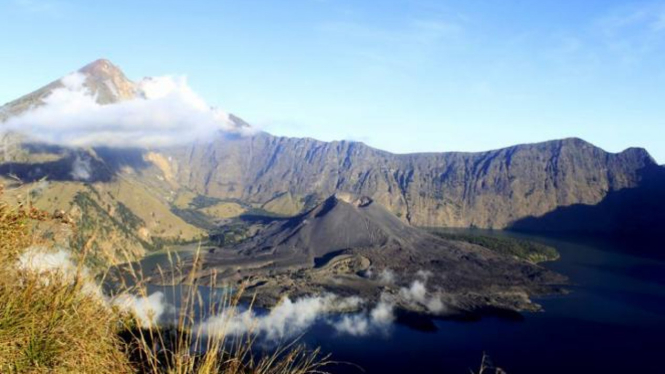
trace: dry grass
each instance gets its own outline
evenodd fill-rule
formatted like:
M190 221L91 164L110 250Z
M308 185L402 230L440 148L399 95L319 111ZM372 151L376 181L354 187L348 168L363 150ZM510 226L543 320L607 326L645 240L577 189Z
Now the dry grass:
M216 299L221 294L220 300L213 302L205 302L203 296L200 292L195 274L199 271L202 263L199 251L193 260L193 264L185 275L187 285L178 314L177 322L171 326L158 328L151 325L145 328L138 328L141 321L134 316L123 320L124 330L129 336L131 355L144 372L171 374L188 374L192 373L207 374L219 373L230 374L291 374L324 373L324 367L332 363L327 355L322 355L319 349L309 350L303 345L298 345L296 341L259 356L253 350L258 335L251 332L240 336L226 334L224 328L212 335L205 335L196 322L203 320L204 316L219 315L226 312L230 321L239 310L240 299L244 292L244 288L237 289L232 293L219 290L214 274L207 288L209 291L208 300ZM148 296L144 283L144 278L140 268L129 267L125 270L130 276L121 278L121 289L137 294L142 297ZM178 272L183 267L176 256L171 256L169 269ZM183 279L181 275L170 279ZM172 284L172 289L176 289L176 284Z
M258 357L253 350L256 335L251 333L240 337L233 337L222 334L207 336L196 330L197 313L205 306L197 287L188 287L190 291L185 294L177 323L173 326L140 328L141 322L137 316L120 314L118 309L109 306L108 300L94 293L86 292L90 279L82 265L88 252L86 248L79 249L76 274L49 273L47 277L15 266L23 250L32 245L46 243L33 233L34 221L51 222L56 225L63 224L49 215L31 207L29 203L23 206L13 207L0 203L0 373L110 373L201 374L225 373L232 374L290 374L321 373L328 362L328 356L322 356L319 350L309 350L302 345L290 344ZM118 285L118 293L131 292L140 296L147 296L140 269L131 272L132 284ZM207 313L236 310L242 289L219 302L206 305Z
M46 221L50 219L47 214L28 206L11 207L0 203L0 372L6 373L41 372L57 373L132 372L129 362L122 351L121 342L114 330L116 317L101 303L92 296L81 291L83 283L78 281L70 282L46 281L38 275L18 269L16 263L23 249L39 240L30 233L35 221ZM60 274L53 274L53 279L57 280Z
M71 373L128 373L133 371L127 358L122 352L122 344L114 328L117 317L98 301L82 292L80 283L71 285L54 282L46 284L39 277L26 274L17 274L21 277L19 282L11 282L19 278L2 277L0 288L0 371L4 373L40 372Z

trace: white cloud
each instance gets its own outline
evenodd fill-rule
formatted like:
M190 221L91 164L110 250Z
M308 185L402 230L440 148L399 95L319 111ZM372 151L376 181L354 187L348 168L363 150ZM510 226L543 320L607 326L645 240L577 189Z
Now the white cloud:
M78 154L72 164L72 169L70 174L74 180L85 181L89 180L92 174L92 169L90 159L82 157Z
M412 282L409 288L400 288L400 294L405 300L410 301L414 301L419 303L424 304L426 300L427 291L424 282L417 280Z
M166 311L171 307L166 303L164 294L161 292L156 292L148 296L127 294L122 294L117 296L111 300L111 304L117 307L122 311L133 314L140 326L146 328L158 324L160 319Z
M240 336L248 334L260 336L269 341L278 341L285 338L290 338L305 331L317 322L322 321L333 327L338 333L356 336L363 336L373 333L386 332L394 320L394 303L387 295L382 295L381 299L371 310L357 312L366 302L358 296L342 297L331 294L321 296L301 298L293 301L287 297L266 314L260 314L250 310L228 307L218 315L210 317L193 328L196 332L206 335L217 335ZM43 247L28 247L20 257L17 263L18 269L38 275L45 285L55 282L66 282L83 281L83 292L98 299L102 304L132 315L141 327L159 325L165 315L176 311L174 306L167 302L162 292L132 294L127 292L111 297L105 295L85 267L79 267L66 250L51 251ZM338 317L334 313L354 313Z
M206 139L218 132L223 131L246 133L251 130L237 128L225 112L211 107L189 87L185 78L169 76L145 79L136 85L140 95L135 99L104 105L97 104L96 99L84 85L85 77L82 73L74 73L65 77L61 80L63 87L53 90L51 94L44 99L44 104L16 116L9 118L4 125L5 129L26 132L31 136L45 142L73 146L150 147L166 146L185 143L200 139Z
M370 324L369 320L366 316L362 315L352 315L348 316L343 316L334 326L337 332L354 336L364 336L368 334L370 329Z
M357 296L350 296L352 297L338 298L335 302L335 309L341 311L357 310L359 308L365 303L365 300Z
M148 296L138 296L126 293L110 298L104 295L101 289L90 274L86 267L77 265L68 251L64 250L53 251L41 246L34 246L26 249L18 259L17 268L23 271L38 275L44 285L48 285L52 282L63 282L67 284L72 284L76 281L82 284L81 290L87 295L93 297L105 306L114 306L127 313L131 313L142 327L148 327L159 322L160 317L173 307L166 302L163 292L156 292Z
M421 279L425 281L427 281L432 274L432 272L428 270L420 270L416 272L416 277Z
M382 283L388 285L394 284L396 280L396 276L394 272L388 268L384 268L381 273L379 273L378 279L380 283Z
M365 312L345 315L340 318L332 317L333 313L354 310L364 304L364 300L358 297L341 298L335 295L302 298L295 301L286 298L266 314L258 314L250 310L226 309L221 314L209 318L197 326L196 330L205 335L222 335L235 336L247 334L257 334L269 341L276 341L294 336L305 331L318 321L324 321L340 333L361 336L374 332L385 331L393 321L393 303L382 299L369 313Z
M395 318L394 315L394 302L384 295L382 295L381 300L374 309L370 313L371 318L376 324L385 325L393 322Z
M19 270L34 274L39 276L43 284L48 285L55 281L63 282L67 284L71 284L75 282L82 282L82 291L88 295L103 300L103 294L85 267L79 267L73 260L69 252L64 250L53 251L41 246L32 246L27 248L18 259L17 266Z
M373 309L368 313L362 313L344 316L340 319L332 324L335 329L338 333L354 336L365 336L374 333L385 333L395 320L394 311L394 304L386 295L382 295L381 299Z
M648 58L660 59L659 54L665 44L663 36L665 29L665 2L652 2L628 3L613 8L603 16L593 22L593 29L600 37L600 41L609 51L619 57L621 62L631 64L639 63Z
M443 311L445 308L445 306L442 301L439 297L434 296L428 300L425 304L425 305L430 312L438 313Z
M444 311L445 306L439 295L432 294L428 293L426 285L427 279L431 276L431 272L423 272L419 271L416 276L422 279L413 281L409 287L402 287L400 290L399 295L403 298L405 302L412 304L419 304L425 307L429 312L438 313Z
M643 29L647 31L658 32L665 29L665 3L661 2L649 2L624 5L615 8L606 15L598 20L598 25L602 31L609 35L616 35L626 31L629 28Z
M48 251L45 247L34 246L26 249L19 258L17 264L19 269L29 271L37 274L41 274L61 272L66 274L76 270L76 266L72 262L68 252L61 250L53 252Z
M250 309L242 311L232 308L228 308L219 315L210 318L199 325L200 331L205 334L220 335L241 335L251 333L264 335L267 340L276 340L294 335L308 328L322 315L333 309L333 301L338 298L329 294L328 296L304 298L292 301L288 298L284 299L267 314L259 315Z

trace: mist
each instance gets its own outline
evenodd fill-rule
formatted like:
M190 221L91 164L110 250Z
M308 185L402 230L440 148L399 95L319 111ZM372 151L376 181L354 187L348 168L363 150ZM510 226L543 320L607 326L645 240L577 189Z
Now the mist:
M71 256L69 251L61 249L55 251L39 246L33 246L27 248L17 260L17 269L37 276L43 285L48 285L55 281L67 284L81 283L81 291L86 295L95 299L100 303L110 308L116 308L122 312L135 318L140 327L147 327L159 324L161 317L167 312L172 311L174 307L166 302L163 292L156 292L149 295L145 294L140 294L123 293L112 297L105 295L88 270L85 266L80 266Z
M341 319L333 323L333 326L339 334L345 334L353 336L365 336L378 333L385 334L389 332L389 329L395 319L394 312L395 303L388 295L384 294L374 308L367 312L342 316Z
M440 313L445 310L445 306L438 293L429 292L427 289L427 282L432 273L425 271L419 271L416 275L416 279L407 287L400 288L399 294L404 301L412 305L418 305L423 307L428 311L434 313Z
M48 285L55 280L69 284L73 284L78 281L82 286L82 291L87 295L97 299L102 300L103 296L101 289L95 282L86 267L79 267L72 258L70 252L60 249L53 251L41 246L31 246L26 249L17 260L17 269L38 276L44 285Z
M165 313L174 307L167 303L163 292L155 292L149 295L137 295L126 293L118 295L110 300L111 305L115 306L123 312L131 314L137 321L141 327L145 328L159 324L161 318Z
M82 181L88 181L92 175L92 165L91 167L90 159L84 156L77 155L75 159L72 163L72 168L70 172L71 177L75 180Z

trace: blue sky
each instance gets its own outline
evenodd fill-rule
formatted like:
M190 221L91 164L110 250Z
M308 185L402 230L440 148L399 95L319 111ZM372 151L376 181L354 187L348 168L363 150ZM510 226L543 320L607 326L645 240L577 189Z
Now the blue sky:
M0 102L4 103L41 86L97 58L108 57L135 80L148 75L187 74L191 86L211 103L277 135L306 136L327 140L350 139L395 152L434 151L476 151L570 136L580 137L613 152L632 146L646 147L659 162L665 162L665 1L564 0L500 1L463 0L365 1L352 0L216 1L123 0L105 1L41 0L1 0L0 5Z

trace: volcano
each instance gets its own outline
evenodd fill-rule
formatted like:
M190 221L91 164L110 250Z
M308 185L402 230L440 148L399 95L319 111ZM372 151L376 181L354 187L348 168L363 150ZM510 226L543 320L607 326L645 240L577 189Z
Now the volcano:
M484 247L460 241L444 239L425 230L410 225L370 198L345 194L335 194L302 215L269 223L250 238L240 243L217 249L205 255L198 279L206 279L213 273L217 280L242 283L248 281L266 305L274 304L285 292L305 295L327 291L339 294L360 295L369 299L378 299L385 292L398 292L426 273L433 294L441 295L445 291L459 310L469 310L485 306L490 303L517 310L535 308L525 295L553 293L557 286L566 282L563 277L536 264L517 258L501 254ZM394 274L394 279L388 284L377 275L387 272Z
M240 252L252 255L293 255L305 257L311 260L331 253L354 248L386 247L416 249L415 241L422 239L424 233L402 221L392 213L368 197L354 197L349 194L335 194L304 214L283 222L277 222L269 226L259 235L241 246Z

